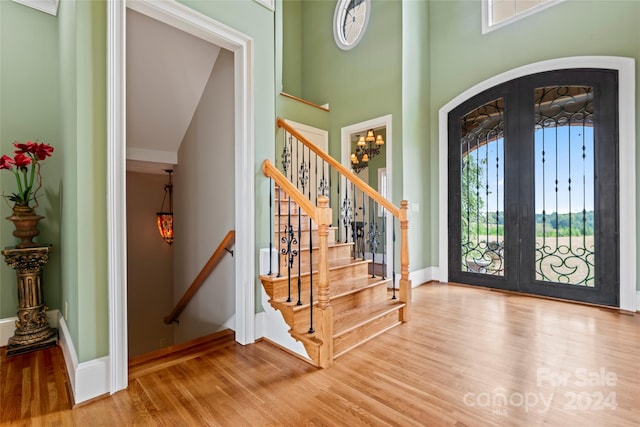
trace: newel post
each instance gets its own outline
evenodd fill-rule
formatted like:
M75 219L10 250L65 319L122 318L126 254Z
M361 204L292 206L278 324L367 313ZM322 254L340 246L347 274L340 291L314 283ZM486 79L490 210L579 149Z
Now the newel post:
M319 247L318 264L318 306L319 312L317 318L316 336L322 341L319 356L319 365L323 368L329 367L333 361L333 308L330 304L329 295L329 274L328 251L328 230L332 221L332 210L328 206L329 200L327 196L319 196L316 210L318 226Z
M402 312L402 321L407 323L410 319L411 298L412 286L411 281L409 278L409 255L408 232L409 228L408 217L408 201L402 200L399 212L399 216L401 231L401 247L400 251L401 265L401 278L399 283L400 289L399 288L400 293L399 297L400 301L405 303L406 305Z

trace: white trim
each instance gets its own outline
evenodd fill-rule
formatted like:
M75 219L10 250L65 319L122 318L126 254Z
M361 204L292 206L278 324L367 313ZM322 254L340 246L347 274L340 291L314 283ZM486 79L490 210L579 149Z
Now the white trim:
M640 291L637 291L636 300L636 304L637 306L636 311L640 312Z
M8 340L14 335L16 327L14 323L18 320L17 317L12 317L8 318L0 319L0 347L8 346ZM49 310L46 312L48 320L49 325L54 328L58 328L58 316L60 315L59 310Z
M125 91L126 59L125 53L126 39L126 4L121 1L107 1L107 8L107 178L108 264L109 328L109 356L110 368L109 391L113 393L126 388L128 384L127 278L126 189L126 95Z
M132 147L126 147L126 160L132 160L149 162L170 164L174 165L178 163L178 157L177 152L138 148Z
M253 0L255 1L268 9L272 11L276 10L275 9L275 0Z
M619 82L619 174L619 178L620 246L620 309L631 311L636 309L636 182L635 147L636 143L635 120L635 62L633 58L602 56L585 56L554 59L531 64L505 72L482 82L465 91L443 106L439 111L439 249L440 282L448 282L448 176L447 172L448 140L448 126L447 121L449 112L466 100L485 90L510 80L525 76L553 70L580 68L596 68L617 70Z
M329 134L327 130L310 126L305 124L286 119L285 122L298 131L304 135L309 134L314 134L320 136L323 140L324 146L320 146L321 149L328 152L329 146L328 148Z
M109 252L108 266L109 276L110 349L109 354L110 371L109 391L113 393L126 387L128 378L126 276L126 187L125 152L126 148L125 119L125 56L126 7L234 52L235 134L235 190L237 195L254 195L254 174L245 172L255 170L254 145L253 42L251 38L231 28L173 0L160 2L139 0L126 2L115 1L108 2L108 176L108 230ZM235 197L236 227L236 261L235 265L236 289L236 341L242 344L254 343L255 283L254 255L255 251L254 201L252 197Z
M409 273L409 278L412 284L412 288L417 287L425 283L436 279L438 271L438 267L428 267L420 270L413 271ZM402 276L398 275L398 279Z
M351 170L350 158L351 146L350 136L355 133L361 132L365 132L369 129L373 129L385 127L386 131L386 163L385 167L387 171L387 200L393 202L393 176L392 161L393 141L392 114L386 115L346 126L341 128L341 164ZM387 231L386 248L392 248L393 244L393 233ZM392 230L393 224L393 215L387 215L386 230L388 231ZM392 272L392 265L388 264L387 276L391 276Z
M346 51L350 50L357 46L364 37L366 32L370 17L371 7L372 7L371 0L363 0L365 3L365 18L359 33L351 44L347 44L345 39L344 41L341 35L342 29L341 27L345 20L344 13L347 6L351 4L350 0L337 0L332 23L334 39L336 44L341 50Z
M109 369L110 363L107 356L85 362L79 363L75 349L69 332L63 317L59 315L59 343L63 353L69 379L73 394L74 403L78 404L96 397L109 393L110 387Z
M57 17L58 6L59 4L59 0L12 0L15 2L49 14Z
M496 24L489 24L489 6L488 4L490 0L482 0L482 34L486 34L492 31L506 26L527 17L535 14L566 0L550 0L544 3L541 3L531 8L524 12L516 14Z

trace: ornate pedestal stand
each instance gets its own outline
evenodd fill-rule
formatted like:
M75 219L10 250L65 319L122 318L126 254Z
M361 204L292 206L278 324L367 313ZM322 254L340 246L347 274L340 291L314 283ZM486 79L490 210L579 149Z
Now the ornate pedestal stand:
M19 354L51 346L57 345L57 330L49 326L46 313L47 307L44 302L42 287L42 270L48 261L50 249L49 245L24 248L9 247L2 251L7 264L16 271L19 302L15 335L9 339L7 350L7 356Z

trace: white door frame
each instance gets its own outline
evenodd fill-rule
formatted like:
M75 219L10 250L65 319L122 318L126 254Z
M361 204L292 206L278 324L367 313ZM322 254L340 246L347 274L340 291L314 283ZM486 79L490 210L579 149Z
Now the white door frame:
M254 194L254 175L246 172L254 169L253 41L250 37L181 4L173 0L155 1L139 0L126 2L113 0L107 2L107 50L108 54L107 95L108 100L107 141L108 257L110 393L127 388L128 377L127 320L126 205L126 94L125 89L126 63L126 7L231 51L234 55L235 131L235 194ZM242 344L253 343L255 338L255 253L254 198L235 197L236 242L235 247L235 273L236 281L235 326L236 341Z
M368 129L386 127L386 152L387 186L387 194L386 198L390 201L393 201L392 193L393 187L392 158L393 137L392 124L392 115L390 114L353 124L341 128L341 164L351 170L350 153L351 155L351 141L350 136L359 132L366 132ZM386 248L392 248L393 242L393 232L386 232ZM391 231L393 226L393 217L387 213L386 222L386 230ZM387 277L391 277L393 269L392 263L389 262L389 258L387 255Z
M448 282L448 122L448 114L461 103L485 90L514 79L542 72L565 69L588 68L618 70L619 95L619 167L620 263L620 309L628 311L636 311L636 180L635 149L636 140L635 123L635 63L633 58L602 56L586 56L554 59L531 64L508 71L484 81L463 92L445 105L439 111L439 281Z

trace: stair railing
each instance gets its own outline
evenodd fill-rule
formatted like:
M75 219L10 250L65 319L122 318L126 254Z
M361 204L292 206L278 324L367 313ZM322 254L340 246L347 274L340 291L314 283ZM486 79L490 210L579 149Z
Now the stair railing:
M175 321L176 323L178 317L222 259L227 252L233 255L233 251L231 249L235 243L235 230L230 230L221 242L210 258L189 287L175 307L164 319L164 324L170 324Z
M409 278L408 213L408 202L404 199L399 208L384 197L346 167L310 141L281 118L277 118L277 127L284 129L284 140L281 158L281 166L290 185L288 189L306 187L309 191L307 202L311 203L313 194L327 196L329 209L338 204L337 226L338 230L338 240L347 243L353 243L353 257L365 259L367 255L372 257L372 277L376 276L376 256L381 256L383 280L386 273L386 265L391 261L393 282L392 289L392 299L396 299L396 289L399 289L399 300L407 305L401 313L403 323L410 320L411 282ZM395 251L396 219L400 222L400 286L396 287ZM393 240L391 260L387 259L385 244L387 231L385 225L387 214L393 217L391 235ZM380 239L382 235L382 249L380 252ZM315 175L310 174L315 165ZM321 198L316 196L316 206Z
M333 309L329 303L329 296L328 229L332 221L332 212L329 206L329 198L324 195L316 196L317 206L292 183L290 177L286 176L267 159L263 163L263 174L273 180L278 187L278 196L275 200L278 204L278 219L280 223L282 214L280 207L283 200L282 193L287 195L286 203L288 203L287 215L287 222L284 226L284 235L278 242L278 257L283 256L288 268L287 276L289 281L287 302L292 302L291 295L291 271L296 256L298 261L298 279L297 305L302 305L301 298L302 293L301 286L301 266L302 234L301 211L309 215L309 241L308 245L309 253L309 310L310 316L308 333L313 334L322 344L319 349L318 362L319 367L327 367L331 365L333 358ZM318 228L317 293L317 316L314 321L313 252L313 225L314 221ZM297 213L298 218L297 239L291 222L292 210L291 200L299 207ZM279 260L277 276L280 277L281 264ZM278 234L282 229L282 224L278 225ZM310 190L306 183L301 188ZM271 265L269 274L273 274ZM274 220L272 214L270 221ZM269 247L273 247L272 241Z

